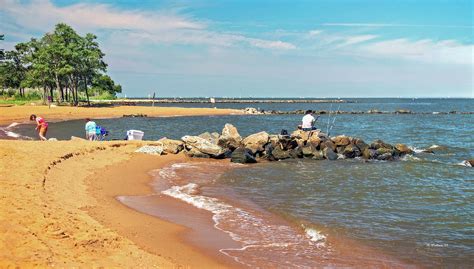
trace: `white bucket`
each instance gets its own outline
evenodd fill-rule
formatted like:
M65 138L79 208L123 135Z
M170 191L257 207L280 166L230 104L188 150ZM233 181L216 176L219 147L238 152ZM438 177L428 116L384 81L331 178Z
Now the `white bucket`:
M127 132L127 136L128 140L142 140L143 136L144 136L144 132L137 130L128 130Z

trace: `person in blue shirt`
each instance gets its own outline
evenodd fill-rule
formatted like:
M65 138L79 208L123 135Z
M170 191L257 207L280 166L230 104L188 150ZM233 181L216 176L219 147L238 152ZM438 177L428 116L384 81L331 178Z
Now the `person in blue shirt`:
M93 141L97 139L96 130L97 124L93 121L87 117L85 127L86 135L86 139Z

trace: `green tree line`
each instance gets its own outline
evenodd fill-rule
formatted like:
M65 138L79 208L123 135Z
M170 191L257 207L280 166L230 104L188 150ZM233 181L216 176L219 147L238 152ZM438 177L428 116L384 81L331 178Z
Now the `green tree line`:
M80 36L73 28L63 23L58 23L52 33L47 33L40 39L32 38L29 42L17 43L12 51L0 51L0 85L3 91L7 89L14 90L21 97L25 96L25 89L37 89L41 91L44 102L50 97L52 101L67 102L77 105L84 94L88 104L91 93L107 93L113 96L122 91L121 86L115 83L106 73L107 65L104 61L104 54L101 50L94 34L88 33L84 36ZM0 34L0 41L5 37Z

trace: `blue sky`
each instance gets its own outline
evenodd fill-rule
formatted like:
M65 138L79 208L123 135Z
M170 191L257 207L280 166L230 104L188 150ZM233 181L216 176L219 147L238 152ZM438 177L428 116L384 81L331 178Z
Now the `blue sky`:
M57 22L66 22L80 33L92 32L97 35L109 66L109 74L122 85L126 96L146 96L154 91L160 96L313 97L473 97L474 34L472 1L370 0L281 1L277 0L205 1L70 1L38 0L26 1L0 0L0 32L7 34L2 46L8 49L18 42L41 36L44 32L51 31Z

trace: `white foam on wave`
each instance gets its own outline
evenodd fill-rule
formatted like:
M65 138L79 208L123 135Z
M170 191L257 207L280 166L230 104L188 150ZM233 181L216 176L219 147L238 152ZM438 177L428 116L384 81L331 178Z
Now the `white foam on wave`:
M20 124L21 123L14 122L12 123L5 128L8 129L9 129L16 126Z
M326 243L326 236L319 231L313 228L305 228L305 233L307 237L319 247L325 247Z
M428 148L428 149L432 149L441 148L442 146L434 144L429 147Z
M472 167L471 163L466 160L465 161L458 163L455 164L458 165L468 167Z
M421 159L417 157L410 154L407 154L400 158L401 161L420 161Z
M4 131L6 135L10 137L17 138L21 137L21 135L17 133L9 131Z
M415 147L410 147L412 146L408 147L415 153L421 153L425 150L423 149L419 149Z
M32 138L28 136L24 136L15 132L11 131L10 129L20 124L21 123L14 122L12 123L6 127L2 128L0 128L0 132L1 130L5 135L9 137L15 138L30 139L28 140L32 139Z

